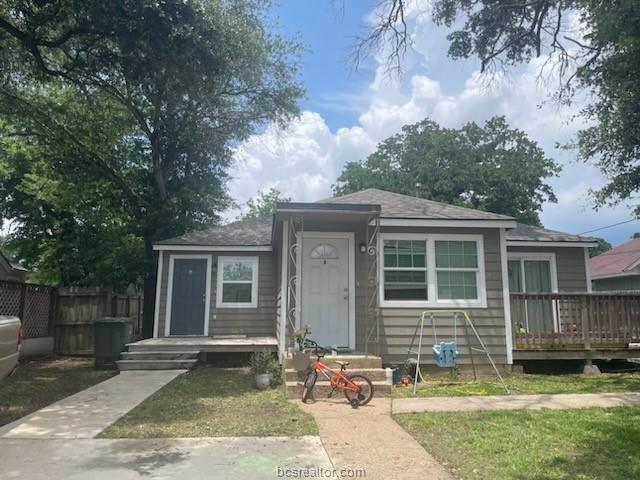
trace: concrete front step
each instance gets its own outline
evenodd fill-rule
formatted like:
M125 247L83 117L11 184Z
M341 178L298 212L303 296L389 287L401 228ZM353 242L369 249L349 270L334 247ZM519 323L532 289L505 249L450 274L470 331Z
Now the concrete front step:
M163 351L145 352L135 351L133 352L123 352L120 357L124 360L180 360L197 359L200 351Z
M197 364L198 360L196 359L176 359L174 360L118 360L116 363L120 371L133 370L161 370L184 369L191 369Z
M356 354L341 354L337 355L326 355L321 361L328 366L332 368L335 367L340 368L335 362L338 361L349 362L347 369L377 369L382 368L382 361L381 357L372 355ZM284 365L285 369L293 368L293 360L291 355L289 352L285 358ZM311 360L315 361L315 356L311 355Z
M302 382L287 381L285 384L285 393L287 398L292 399L300 399L302 395L303 386ZM392 385L385 381L372 381L374 392L374 397L388 397L391 395ZM327 398L331 388L329 382L325 381L318 381L314 387L313 392L315 398L318 399ZM337 390L333 392L333 398L344 397L344 393Z
M375 368L371 369L367 368L352 369L350 365L344 373L348 376L359 374L368 377L372 381L383 381L387 380L385 369ZM293 369L285 369L285 381L294 381L303 382L306 377L306 372L299 372ZM321 379L323 374L319 374Z

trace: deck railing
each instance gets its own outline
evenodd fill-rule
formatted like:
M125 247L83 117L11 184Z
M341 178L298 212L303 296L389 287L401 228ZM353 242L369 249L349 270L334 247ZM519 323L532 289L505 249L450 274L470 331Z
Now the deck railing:
M511 293L510 298L514 349L577 349L608 348L626 348L631 343L640 342L640 293L603 293Z

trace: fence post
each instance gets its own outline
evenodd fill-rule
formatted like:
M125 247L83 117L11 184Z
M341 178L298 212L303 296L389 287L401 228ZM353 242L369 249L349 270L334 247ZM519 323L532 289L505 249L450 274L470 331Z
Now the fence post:
M18 316L23 324L24 326L25 320L24 315L25 311L26 295L27 289L27 285L23 283L22 285L21 283L21 288L19 310Z
M589 323L589 318L587 304L587 298L583 296L581 299L581 314L582 334L584 346L585 350L591 350L590 328Z

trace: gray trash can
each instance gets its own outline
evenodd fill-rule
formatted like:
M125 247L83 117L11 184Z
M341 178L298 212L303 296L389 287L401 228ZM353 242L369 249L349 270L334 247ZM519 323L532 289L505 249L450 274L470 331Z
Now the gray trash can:
M109 317L97 319L94 325L94 343L95 365L95 369L116 368L116 362L119 358L127 343L131 342L133 334L133 320L129 318Z

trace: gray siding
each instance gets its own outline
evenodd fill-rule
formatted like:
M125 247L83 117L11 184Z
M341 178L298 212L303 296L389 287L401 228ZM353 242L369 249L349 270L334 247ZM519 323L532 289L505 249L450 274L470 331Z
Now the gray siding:
M465 234L483 234L487 304L487 308L464 309L468 314L490 352L495 363L502 365L507 364L504 308L499 229L431 228L383 228L383 233L393 232L400 233ZM406 360L408 347L423 309L406 308L381 308L381 354L385 363L400 363ZM471 363L469 345L478 346L473 334L470 330L468 343L464 326L459 321L457 331L457 341L459 353L458 362L464 368ZM453 318L444 316L436 319L438 342L454 339ZM423 352L426 364L434 364L430 347L434 342L430 324L426 326L426 331L422 341L429 346ZM475 352L475 364L488 364L486 355Z
M583 292L587 291L587 279L585 266L584 247L517 247L507 246L507 252L530 253L555 253L557 274L558 288L559 292Z
M594 279L593 282L593 287L594 291L635 291L640 290L640 275L631 275L627 276L624 276L612 278Z
M211 290L211 299L209 321L209 336L227 335L274 336L276 331L276 313L277 309L276 290L278 283L276 276L275 255L271 252L193 252L194 255L212 255ZM257 308L216 308L217 259L219 255L226 256L259 256L258 296ZM160 288L159 321L158 336L164 336L167 304L169 261L170 255L175 254L185 255L189 252L165 251L160 253L164 255L162 277Z

